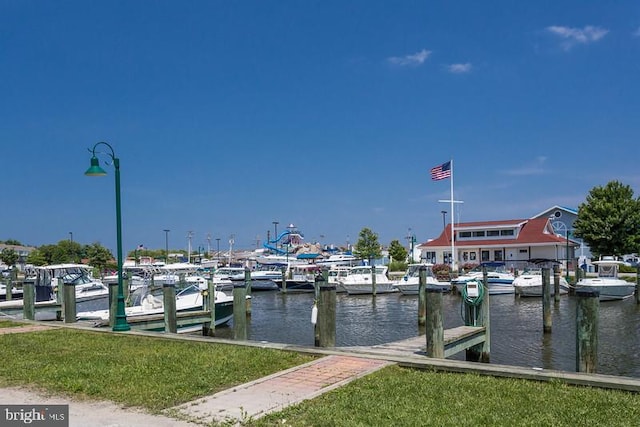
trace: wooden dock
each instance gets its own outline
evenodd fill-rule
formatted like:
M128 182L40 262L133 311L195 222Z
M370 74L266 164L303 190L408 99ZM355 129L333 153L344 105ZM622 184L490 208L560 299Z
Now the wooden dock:
M351 352L364 354L406 356L407 355L426 355L426 335L419 336L393 342L371 346L363 346L341 347ZM485 327L460 326L453 328L444 330L444 336L445 358L457 353L468 348L482 343L485 339Z

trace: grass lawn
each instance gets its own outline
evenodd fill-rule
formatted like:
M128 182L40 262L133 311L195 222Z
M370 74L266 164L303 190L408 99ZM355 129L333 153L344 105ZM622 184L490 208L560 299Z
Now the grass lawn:
M497 378L470 374L440 373L391 366L314 399L246 424L254 426L468 426L640 426L640 395L632 393L565 385L559 382L546 383L524 380Z
M0 386L19 385L32 385L57 393L72 394L77 398L107 399L127 405L144 407L153 411L170 407L282 370L311 361L313 356L284 351L211 343L183 342L135 336L117 335L63 328L37 332L0 335L0 358L4 363L0 364Z

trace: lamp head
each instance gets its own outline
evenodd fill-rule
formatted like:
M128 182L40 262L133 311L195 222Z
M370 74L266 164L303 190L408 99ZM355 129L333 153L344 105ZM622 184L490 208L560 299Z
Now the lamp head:
M91 165L90 167L85 173L86 176L103 176L107 174L105 170L100 167L99 163L99 159L94 155L91 159Z

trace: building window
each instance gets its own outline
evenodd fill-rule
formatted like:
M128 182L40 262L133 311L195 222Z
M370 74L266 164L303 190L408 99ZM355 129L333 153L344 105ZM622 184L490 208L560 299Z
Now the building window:
M490 259L489 255L489 251L487 250L482 250L481 253L481 260L482 262L489 261Z
M471 232L467 231L463 231L458 233L460 238L470 238L471 236Z
M474 231L473 234L474 237L485 237L485 231Z
M501 236L513 236L514 234L514 230L512 229L509 229L505 230L501 230L500 232Z
M477 259L476 256L476 252L470 252L469 256L471 261L475 261Z
M494 253L494 260L497 261L503 261L503 254L502 250L495 250Z
M500 232L499 230L487 230L487 236L499 236Z
M432 251L426 251L424 254L424 259L425 259L427 263L431 263L435 264L436 260L436 252Z

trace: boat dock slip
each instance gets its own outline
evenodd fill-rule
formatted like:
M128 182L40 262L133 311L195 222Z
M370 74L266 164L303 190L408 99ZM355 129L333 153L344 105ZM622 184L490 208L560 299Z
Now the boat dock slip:
M202 423L240 421L258 418L269 413L281 410L288 406L316 396L345 384L355 379L376 371L393 363L388 361L338 355L330 355L300 366L290 369L202 398L181 405L171 410Z

